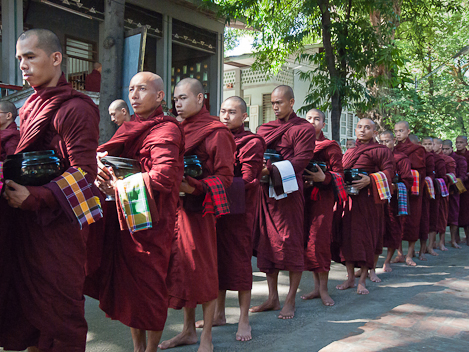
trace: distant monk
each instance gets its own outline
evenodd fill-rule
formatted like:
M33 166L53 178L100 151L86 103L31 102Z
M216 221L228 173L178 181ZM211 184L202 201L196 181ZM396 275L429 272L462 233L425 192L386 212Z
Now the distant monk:
M449 206L448 211L448 224L450 228L451 239L451 243L452 247L457 248L461 248L458 243L460 241L459 236L459 229L458 222L459 218L460 200L460 194L457 187L454 184L450 186ZM442 150L445 155L450 157L455 160L456 164L455 176L463 182L465 182L467 178L467 163L465 157L454 153L452 144L452 140L444 140ZM468 211L465 208L464 211Z
M418 172L418 178L414 175L413 191L409 194L409 216L406 217L403 227L403 240L409 242L408 253L404 259L402 249L402 243L398 251L398 255L392 262L404 262L410 266L417 266L413 259L415 243L419 238L420 228L420 223L422 211L422 202L424 186L426 174L426 166L425 161L426 155L425 148L412 142L409 138L410 132L409 124L405 121L401 121L396 124L394 128L397 141L396 150L405 154L408 156L413 170Z
M14 154L15 151L20 139L20 133L17 125L15 122L17 115L17 110L16 106L12 103L8 101L0 101L0 137L1 143L0 162L4 161L7 155Z
M312 109L306 115L306 120L315 127L316 135L316 144L313 160L326 163L327 171L323 172L321 168L317 165L317 172L306 171L311 176L306 176L305 195L305 233L307 241L305 252L305 269L313 272L314 284L314 291L302 296L303 299L321 298L324 305L329 306L335 305L328 293L328 275L330 270L333 212L334 205L336 201L334 196L336 177L343 177L342 152L337 142L327 139L322 131L326 123L324 113L317 109ZM314 187L307 187L312 180Z
M269 184L263 183L261 196L259 222L256 234L257 252L257 265L261 271L267 274L267 282L269 290L268 300L261 305L251 308L250 312L257 312L280 309L277 283L280 269L289 271L290 286L283 308L278 315L278 319L290 319L294 317L295 311L295 298L304 268L304 216L303 173L305 168L313 157L315 144L315 128L307 121L297 116L293 110L294 96L292 87L281 85L274 89L271 95L271 103L277 120L261 125L258 129L258 134L262 136L267 144L267 149L275 149L283 158L283 176L290 177L290 183L282 182L281 171L269 161L262 171L262 175L270 175L272 186L269 193ZM298 190L285 194L283 187L293 190L296 185Z
M244 121L248 117L246 103L242 98L234 96L227 99L222 103L220 113L220 121L231 130L237 146L235 157L233 185L228 190L245 192L244 197L231 193L238 204L242 198L244 212L224 215L217 220L218 275L219 281L219 291L213 325L217 326L226 324L225 310L226 290L238 291L238 297L240 308L240 315L236 339L240 341L252 340L251 329L249 322L249 310L251 298L252 280L252 237L259 199L260 184L259 180L263 165L263 157L265 150L265 142L261 137L245 130ZM203 322L198 322L196 327L203 327ZM235 209L232 205L231 212Z
M232 132L217 119L210 115L204 104L204 88L198 80L191 78L185 78L176 85L174 92L174 100L178 115L182 120L185 136L185 156L197 156L202 165L203 174L199 180L186 175L180 187L180 192L186 195L180 197L176 230L173 242L168 278L168 286L170 298L169 307L176 309L184 308L184 325L181 333L169 340L162 342L159 347L163 350L177 346L198 343L195 322L195 309L198 304L202 304L204 325L198 352L213 351L212 338L212 324L219 290L218 283L216 218L230 212L224 191L232 184L234 159L236 148Z
M113 122L118 126L120 127L124 122L129 121L130 121L131 117L127 103L123 100L121 99L117 99L111 103L108 109L109 114L112 122Z
M469 176L464 183L465 188L468 190L460 195L460 209L458 223L458 227L463 227L465 232L466 238L466 244L469 246ZM467 148L468 144L467 140L467 136L458 136L456 139L456 154L460 155L465 157L469 166L469 151Z
M391 200L385 207L385 232L382 246L387 247L387 256L383 265L383 270L390 273L392 269L390 264L395 251L401 245L402 239L402 228L406 215L399 215L399 197L398 182L403 183L408 193L410 191L413 181L410 161L406 155L400 152L396 151L394 147L395 143L395 138L392 131L384 131L379 136L380 144L384 145L392 151L395 167L394 178L397 178L397 183L393 180L392 191L393 192Z
M346 142L346 150L350 149L355 147L355 140L353 139L347 139Z
M179 187L183 173L184 136L181 126L174 117L165 116L161 107L161 102L164 97L162 78L150 72L140 72L131 79L129 86L129 100L134 108L135 114L131 121L122 126L110 140L98 148L98 152L106 152L110 155L137 160L141 168L141 175L148 198L151 226L142 226L136 229L129 228L129 224L123 221L120 227L118 218L125 219L119 199L123 194L116 193L116 203L107 202L108 206L107 218L113 219L114 225L107 221L106 241L102 263L101 276L95 280L99 283L99 293L100 307L110 318L117 320L130 327L135 351L153 352L157 349L165 323L168 309L168 293L166 281L179 197ZM105 184L110 174L107 168L100 164L100 178Z
M438 246L441 251L447 251L447 248L445 246L445 238L446 228L448 223L449 203L449 196L441 198L439 210L438 224L437 228L440 235L440 241ZM456 162L452 157L448 156L443 153L443 143L441 139L434 139L434 149L435 153L439 155L445 162L446 174L444 178L448 190L450 190L450 186L452 185L452 181L448 176L449 173L456 174Z
M429 242L427 248L428 253L434 256L439 255L434 250L436 240L436 236L438 232L438 226L440 203L443 202L441 186L438 180L439 179L445 180L446 176L446 165L444 160L440 155L435 153L434 149L435 149L433 138L429 137L424 137L422 140L422 144L428 153L429 149L434 159L434 175L433 181L435 193L435 199L429 199L429 219L428 223L429 237Z
M93 65L93 71L85 77L85 90L87 91L96 92L100 92L101 78L102 64L96 61Z
M369 175L359 174L362 179L353 181L354 187L360 190L358 195L349 195L348 205L345 206L341 227L342 236L341 251L342 261L346 264L348 279L335 287L340 290L356 287L354 270L355 266L360 268L360 276L357 291L358 295L370 293L366 287L366 280L369 269L374 269L379 247L382 247L382 236L384 221L384 208L379 196L376 194L377 190L373 185L370 174L378 172L383 172L389 185L391 185L394 170L392 153L386 146L378 144L375 140L376 126L372 120L366 118L358 121L355 131L357 138L356 147L348 150L344 155L342 161L344 169L362 169ZM370 276L371 280L377 279Z
M85 299L83 295L87 255L86 246L90 224L100 219L102 215L99 199L100 192L94 185L97 170L96 153L99 130L99 110L89 97L71 88L61 69L63 56L59 39L53 32L43 29L32 29L21 34L16 44L16 54L23 77L34 90L33 94L27 99L20 111L20 139L15 153L54 150L65 166L63 174L42 186L24 186L7 179L1 203L1 212L0 259L10 258L7 267L0 265L0 345L6 350L21 350L52 352L85 352L87 325L84 315ZM8 288L5 295L2 287ZM89 209L88 214L81 209Z

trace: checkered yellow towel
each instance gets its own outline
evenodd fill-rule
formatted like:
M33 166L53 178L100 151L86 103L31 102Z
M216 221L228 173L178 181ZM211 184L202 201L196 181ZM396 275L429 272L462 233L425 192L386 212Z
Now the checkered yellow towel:
M433 181L430 177L426 177L425 180L428 192L431 199L435 199L435 191Z
M456 186L460 194L466 192L467 190L464 185L464 184L460 178L457 178Z
M379 196L381 200L390 200L391 198L391 192L390 190L388 181L386 176L385 173L380 171L380 172L373 173L369 176L374 179Z
M129 176L122 180L117 181L116 186L119 200L129 231L133 233L142 230L152 228L152 220L149 207L145 184L142 173L139 173Z
M411 194L414 195L419 195L419 190L420 178L419 180L420 175L418 171L412 169L411 172L412 172L413 180L413 184L411 190Z

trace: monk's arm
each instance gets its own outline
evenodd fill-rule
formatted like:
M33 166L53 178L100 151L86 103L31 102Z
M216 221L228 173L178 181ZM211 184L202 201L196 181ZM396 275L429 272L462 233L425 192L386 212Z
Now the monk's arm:
M330 171L338 173L343 175L344 173L342 162L342 152L339 146L335 143L326 149L326 154L329 159L330 170L326 171L324 180L321 185L326 186L331 184L332 179L332 175Z
M377 161L377 165L379 165L379 170L385 173L386 176L388 180L388 184L390 185L392 184L392 180L394 176L394 168L393 161L394 159L391 151L387 148L379 148L381 149L377 149L378 160Z
M402 182L403 182L408 190L410 190L412 186L413 182L413 177L411 171L411 164L408 158L402 158L397 165L398 173Z
M253 187L258 184L259 180L260 174L263 168L263 156L265 149L264 145L259 138L253 138L247 143L243 147L239 157L240 162L242 167L241 169L242 177L245 183L245 188L249 189Z
M292 142L294 150L294 157L291 159L289 159L294 169L296 174L302 173L314 155L315 139L315 131L313 125L302 125L300 129L296 130Z

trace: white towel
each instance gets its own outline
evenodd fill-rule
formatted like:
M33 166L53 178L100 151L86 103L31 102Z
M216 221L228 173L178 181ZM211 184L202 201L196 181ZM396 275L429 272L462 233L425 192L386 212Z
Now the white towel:
M294 192L298 190L298 185L294 169L290 161L286 160L273 163L278 169L282 179L282 183L284 192L283 194L277 195L275 191L273 186L272 179L270 179L269 193L269 197L278 200L287 197L287 194Z

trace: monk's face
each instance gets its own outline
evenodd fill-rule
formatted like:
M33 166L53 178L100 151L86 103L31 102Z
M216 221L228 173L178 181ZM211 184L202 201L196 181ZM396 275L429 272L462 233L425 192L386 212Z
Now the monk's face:
M130 120L129 115L125 109L123 108L119 109L112 105L111 105L108 110L109 110L109 114L112 122L114 122L116 125L121 126L125 121L129 121Z
M399 123L395 125L394 131L396 139L400 142L405 141L408 137L410 133L410 131L406 126L406 125L402 123Z
M355 147L355 141L351 140L347 140L346 144L346 148L347 150Z
M442 152L442 144L437 142L434 142L433 145L433 150L436 154L440 154L438 153Z
M294 99L288 100L285 94L281 89L276 89L278 90L273 91L271 95L271 101L274 112L277 119L283 120L286 118L288 118L293 111Z
M247 113L243 113L241 109L240 104L233 99L228 99L222 103L220 111L220 121L227 127L231 130L234 130L242 126L244 122L247 117Z
M421 145L425 148L427 152L432 152L433 150L433 140L431 139L423 139Z
M458 137L457 139L456 137L456 149L459 151L464 151L466 148L468 144L466 139L462 137Z
M379 136L379 143L386 146L387 147L393 151L395 140L389 133L384 133Z
M447 145L443 144L442 146L442 150L443 154L447 155L448 156L452 154L453 152L453 148L449 145Z
M185 119L195 115L202 109L203 105L204 98L202 92L196 95L192 90L190 84L184 84L176 87L174 93L174 99L175 107L180 118Z
M16 56L19 61L19 66L22 71L23 77L32 87L46 87L55 86L56 84L55 78L60 71L60 67L62 60L62 54L59 52L54 52L49 55L42 49L37 46L38 42L38 37L34 35L27 36L27 38L18 40L16 47Z
M129 100L134 111L137 114L144 119L148 118L161 104L161 102L164 98L164 93L155 83L153 74L148 72L142 72L135 75L131 80L129 86Z
M312 110L308 112L306 116L306 120L312 124L314 126L316 134L320 133L323 128L324 128L325 124L325 122L322 115L318 112L314 110Z
M374 124L371 120L367 119L361 119L357 124L355 132L358 140L362 142L367 142L373 139L375 135L375 129Z

